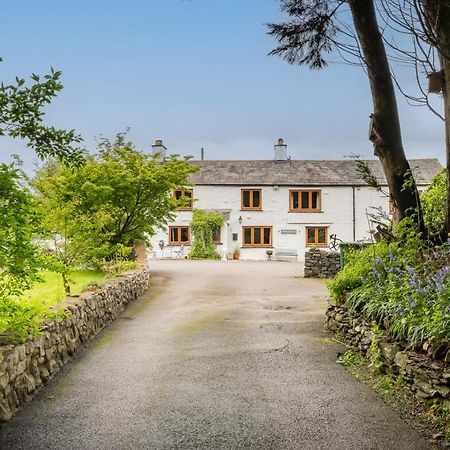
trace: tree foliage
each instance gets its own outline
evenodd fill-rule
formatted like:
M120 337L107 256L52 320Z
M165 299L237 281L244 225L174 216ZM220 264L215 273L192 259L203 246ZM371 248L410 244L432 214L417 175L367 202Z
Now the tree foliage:
M37 246L32 242L33 235L37 231L39 223L39 216L32 195L24 185L25 181L20 169L14 164L0 164L0 171L0 298L18 294L28 287L37 277L37 272L43 261L39 254Z
M442 169L433 177L430 185L422 195L421 199L422 199L423 210L425 223L431 234L441 234L442 230L445 226L446 218L446 203L447 181L447 169Z
M214 232L220 229L224 222L223 217L217 213L212 211L206 211L198 209L193 210L193 217L191 225L191 228L194 238L192 249L189 256L194 259L220 259L220 255L217 250L216 246L213 242L213 236Z
M156 229L165 226L174 218L177 202L171 194L175 188L189 188L189 176L197 169L185 158L181 159L176 156L169 157L162 163L155 157L136 150L133 144L125 141L123 134L119 134L114 142L104 140L100 143L98 155L87 157L84 165L77 168L69 168L55 161L48 163L37 175L33 182L39 202L44 211L53 211L45 217L45 229L51 233L60 249L61 260L67 265L80 264L96 264L101 261L110 259L120 254L126 254L137 240L146 240L148 235L154 234Z
M33 241L34 234L39 230L40 222L40 217L33 198L26 186L26 180L17 164L0 164L0 317L0 345L11 341L24 340L30 333L37 333L41 321L52 316L45 306L21 302L16 298L25 290L30 287L33 282L39 281L39 270L50 265L50 261L39 250Z
M43 121L44 114L43 107L51 102L56 95L61 91L63 86L60 81L61 73L52 68L50 73L42 78L35 74L31 75L31 84L27 84L25 79L16 77L15 84L0 84L0 135L8 135L12 138L18 138L26 140L29 147L42 159L49 157L56 157L72 164L80 164L83 160L83 151L74 145L82 141L81 137L72 130L63 130L50 126L44 126Z
M339 2L334 3L327 0L305 0L295 1L290 0L281 2L281 9L292 19L288 22L279 24L268 24L269 34L278 40L279 46L270 52L271 55L277 55L283 57L290 64L306 65L312 69L320 69L328 65L324 55L333 51L338 44L335 38L338 28L333 18L338 6Z

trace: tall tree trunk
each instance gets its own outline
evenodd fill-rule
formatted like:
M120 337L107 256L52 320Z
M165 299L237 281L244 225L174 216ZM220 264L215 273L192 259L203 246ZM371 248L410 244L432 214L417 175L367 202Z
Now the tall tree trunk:
M445 226L441 237L445 240L450 237L450 1L434 0L419 0L425 16L425 21L432 43L437 49L440 56L443 73L443 91L444 107L445 129L446 157L447 180L446 213Z
M410 167L403 148L401 132L395 92L385 48L379 29L373 0L348 0L358 38L367 68L372 96L374 111L372 117L370 138L374 146L374 153L380 160L389 188L391 197L396 211L395 218L397 222L408 216L414 217L419 229L425 237L426 232L422 218L422 214L419 197L414 182L413 189L403 189L404 184L408 177Z

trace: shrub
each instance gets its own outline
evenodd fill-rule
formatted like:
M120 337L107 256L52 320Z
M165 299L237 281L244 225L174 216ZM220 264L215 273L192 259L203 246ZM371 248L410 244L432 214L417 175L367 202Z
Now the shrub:
M450 342L450 248L448 244L428 250L417 244L416 238L410 235L406 241L389 245L385 243L378 244L372 249L366 249L359 253L354 252L346 266L330 284L330 292L335 299L344 299L352 309L360 311L369 318L384 326L393 337L414 346L428 340Z
M425 224L431 233L436 233L440 231L443 226L445 221L446 205L447 170L444 168L433 177L430 185L426 191L422 194L421 199Z
M49 307L39 302L26 302L22 300L10 298L2 298L0 302L0 344L12 342L23 342L28 336L38 334L40 330L40 324L46 320L63 316L62 312L57 314L50 311Z

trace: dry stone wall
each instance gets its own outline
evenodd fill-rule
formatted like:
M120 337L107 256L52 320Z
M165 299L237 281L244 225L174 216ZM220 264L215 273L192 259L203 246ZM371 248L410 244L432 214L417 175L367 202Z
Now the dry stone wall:
M43 333L21 344L0 347L0 421L8 421L23 403L31 398L38 388L45 383L61 369L76 353L80 351L109 323L118 317L124 310L128 304L147 290L149 281L149 271L142 261L139 269L129 272L123 276L109 279L105 287L94 292L87 292L76 298L68 298L59 306L69 313L65 319L48 322L42 327Z
M341 270L340 254L336 252L330 252L317 249L311 249L305 253L305 265L304 274L305 278L332 278Z
M416 397L423 399L435 399L441 401L450 398L450 349L446 345L429 346L426 350L414 351L408 349L401 343L388 338L384 334L375 332L370 322L362 315L348 309L346 304L334 303L329 306L327 313L327 328L350 343L359 350L362 355L371 357L376 367L383 372L402 376Z

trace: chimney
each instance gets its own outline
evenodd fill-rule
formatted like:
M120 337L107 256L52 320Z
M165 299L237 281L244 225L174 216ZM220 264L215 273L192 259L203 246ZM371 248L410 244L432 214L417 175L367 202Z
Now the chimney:
M202 146L201 151L201 161L205 160L204 159L204 154L205 156L204 149Z
M166 158L166 154L167 148L163 145L163 141L161 139L157 139L154 145L152 145L152 151L153 155L159 155L159 157L162 161L163 160Z
M275 154L274 159L276 161L285 161L288 159L287 156L287 145L285 144L284 143L283 139L279 138L276 145L274 145Z

